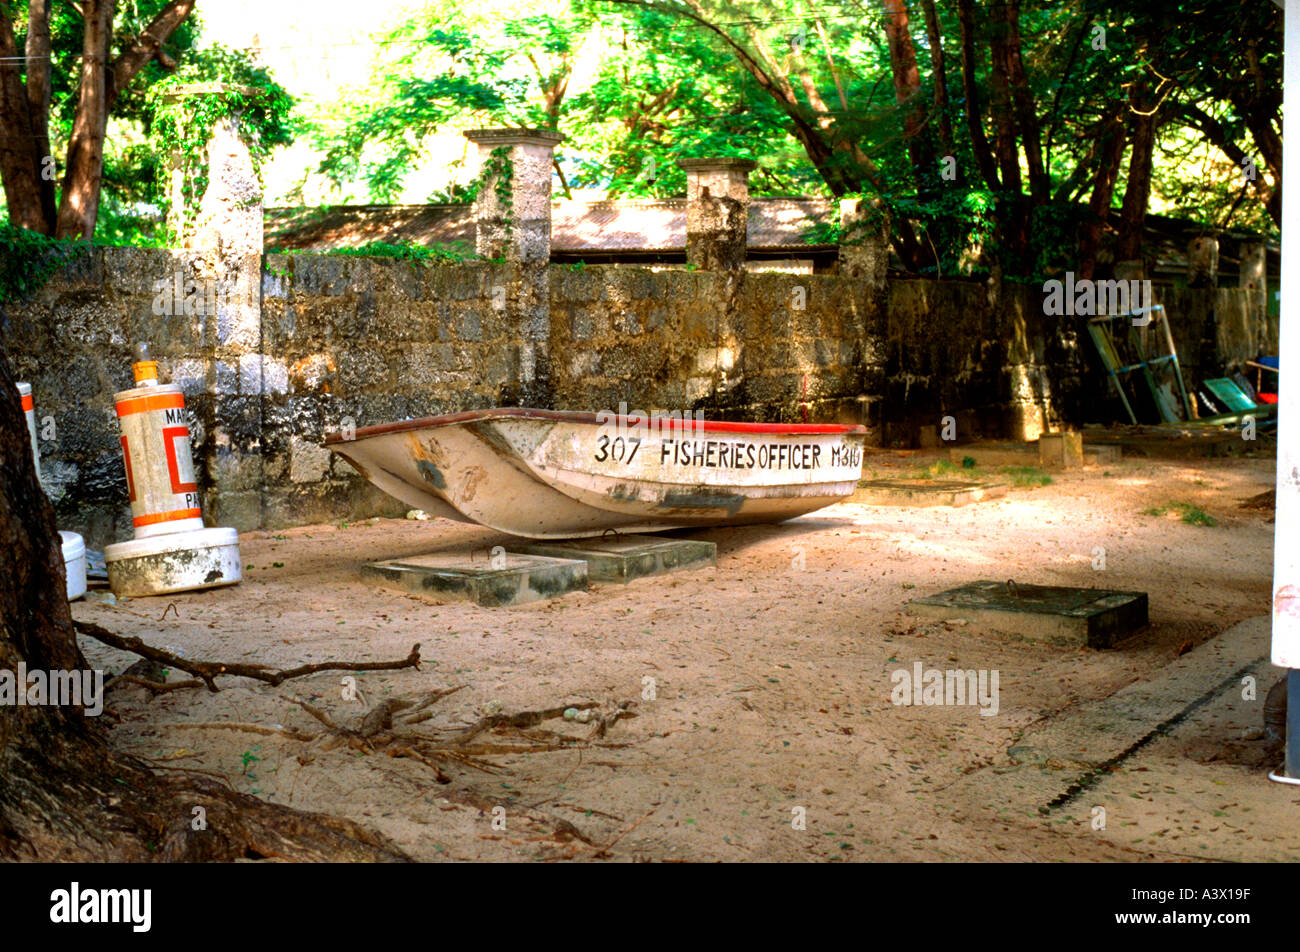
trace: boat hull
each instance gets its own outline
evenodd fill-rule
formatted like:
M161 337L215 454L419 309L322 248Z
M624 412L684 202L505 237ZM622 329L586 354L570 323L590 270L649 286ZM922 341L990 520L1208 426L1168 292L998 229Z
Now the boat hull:
M645 421L631 416L506 408L471 412L358 429L354 434L329 434L325 444L386 493L433 515L481 524L503 532L538 539L590 537L609 531L651 532L680 527L778 522L839 502L854 491L861 475L865 429L856 426L747 424L670 419Z

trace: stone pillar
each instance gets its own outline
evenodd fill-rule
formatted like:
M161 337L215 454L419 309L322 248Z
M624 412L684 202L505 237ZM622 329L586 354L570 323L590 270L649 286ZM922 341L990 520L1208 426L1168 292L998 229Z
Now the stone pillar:
M481 165L481 184L475 201L476 251L482 257L492 259L505 258L509 263L546 266L550 258L551 188L554 147L565 138L554 131L535 129L484 129L465 131L465 136L477 146ZM509 182L503 186L503 175Z
M503 406L524 405L546 408L550 405L549 341L550 335L549 269L551 241L551 185L554 148L564 136L546 129L483 129L464 132L477 147L481 164L480 184L475 202L476 252L486 259L504 259L504 268L489 275L488 294L501 305L506 326L519 343L512 346L508 358L508 377L500 383L499 401Z
M173 149L169 157L171 206L166 222L184 248L217 249L228 236L233 246L241 246L258 255L262 253L262 189L246 145L241 136L238 118L231 117L217 122L211 130L206 152L210 183L197 213L184 207L184 184L183 156ZM264 91L254 87L217 83L195 83L176 86L164 93L164 101L170 103L197 97L237 93L247 99L262 97Z
M263 351L261 296L263 233L263 188L237 116L228 116L215 122L205 149L208 183L197 209L172 207L172 219L185 252L175 255L174 267L184 286L196 288L205 368L201 371L205 393L190 400L188 408L206 437L194 442L194 462L205 490L204 508L209 518L221 521L236 513L235 523L239 529L258 528L262 520L260 488L266 483L267 450L274 444L272 421L284 418L285 386L279 382L275 360ZM245 99L263 95L260 89L218 84L192 84L168 92L176 98L240 93ZM259 493L257 507L236 503ZM173 175L173 189L178 191L180 176Z
M757 166L753 160L730 157L679 159L676 164L687 173L687 262L698 269L710 271L738 271L743 269L746 259L749 200L748 173Z
M1197 288L1205 287L1216 288L1218 283L1219 243L1214 236L1203 235L1192 239L1187 246L1187 258L1188 264L1187 281L1188 287Z
M859 198L840 199L839 207L841 230L841 241L839 247L840 273L846 277L866 279L874 285L883 285L886 279L890 252L890 225L888 213L878 200L870 201Z
M208 186L202 198L194 234L185 246L213 252L224 259L241 261L250 257L260 257L263 251L263 190L247 146L242 137L237 119L219 121L214 127L207 147L208 163Z

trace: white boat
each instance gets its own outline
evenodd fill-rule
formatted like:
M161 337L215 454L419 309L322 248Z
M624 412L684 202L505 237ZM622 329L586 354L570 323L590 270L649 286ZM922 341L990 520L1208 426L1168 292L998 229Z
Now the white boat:
M866 431L862 426L830 424L760 424L617 414L498 408L372 426L326 436L325 445L386 493L433 516L480 524L506 533L540 539L591 537L609 531L646 532L682 527L779 522L836 503L853 493L861 476Z

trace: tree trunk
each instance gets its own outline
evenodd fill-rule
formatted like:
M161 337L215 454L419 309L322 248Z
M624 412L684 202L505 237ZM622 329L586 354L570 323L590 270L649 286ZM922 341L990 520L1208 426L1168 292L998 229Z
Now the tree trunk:
M952 127L948 107L947 79L941 32L934 0L923 0L923 8L925 19L933 73L934 89L934 106L938 121L940 143L945 155L955 157L956 153ZM958 179L964 181L967 177L959 171Z
M9 218L13 224L46 234L52 234L54 229L54 214L46 216L43 204L41 170L48 148L32 124L28 96L20 74L19 65L23 58L17 47L13 22L6 5L0 4L0 176L3 182ZM51 206L53 197L51 180L50 185Z
M1017 127L1026 158L1031 196L1035 205L1047 203L1049 196L1050 183L1044 167L1040 128L1032 95L1022 58L1022 42L1019 30L1020 0L1011 0L1002 6L1004 21L1003 41L1005 45L1004 53Z
M934 193L937 186L939 171L934 153L925 132L925 117L920 95L920 75L910 31L910 20L904 0L881 0L886 16L884 27L888 42L896 101L903 112L905 141L913 171L917 194L922 196Z
M58 861L221 860L264 857L298 860L401 860L406 858L379 836L345 820L291 810L231 791L212 780L154 776L144 763L110 749L105 728L78 708L64 706L0 704L0 859ZM0 349L0 545L7 556L0 577L0 668L14 671L24 662L28 671L83 670L88 666L76 643L65 591L64 569L52 509L37 481L26 425L5 353ZM194 806L206 810L206 830L193 830Z
M961 32L961 57L964 110L973 150L982 178L990 190L998 190L1000 185L996 164L984 129L982 112L980 107L976 74L975 25L973 0L958 0L958 9Z
M174 69L177 64L161 52L161 46L194 9L197 0L172 0L131 43L126 46L113 64L107 87L107 108L110 112L119 95L145 65L155 58L169 70Z
M1094 277L1097 251L1100 245L1101 236L1107 225L1120 163L1126 146L1123 123L1116 117L1108 129L1100 135L1100 158L1097 164L1089 206L1089 215L1083 226L1080 247L1079 277L1089 279Z
M49 24L50 0L29 0L28 34L26 44L27 66L27 99L34 139L34 150L41 164L41 171L37 183L42 218L48 231L57 216L53 160L48 139L48 118L51 100L52 43Z
M990 84L992 88L991 108L995 132L995 149L1003 190L1017 194L1022 191L1019 151L1016 138L1015 119L1010 86L1010 69L1005 32L1005 18L998 12L1006 4L997 4L990 28Z
M1130 89L1130 102L1131 150L1127 182L1120 214L1119 235L1116 251L1116 262L1140 258L1142 251L1142 238L1150 192L1153 155L1158 119L1155 105L1145 82L1138 82Z
M107 120L109 68L108 55L115 0L84 0L83 9L84 32L82 65L79 84L78 103L68 148L62 199L56 233L59 238L92 238L97 217L103 166L103 147Z
M196 0L172 0L110 65L114 0L87 0L81 10L84 28L82 66L74 124L68 148L61 208L56 209L53 160L48 139L48 119L51 96L51 40L49 24L50 0L29 0L26 55L18 54L10 7L0 3L0 166L11 223L50 235L91 237L97 216L107 118L119 94L148 62L156 58L170 68L175 65L161 50L162 44L193 10ZM19 64L27 62L25 85Z

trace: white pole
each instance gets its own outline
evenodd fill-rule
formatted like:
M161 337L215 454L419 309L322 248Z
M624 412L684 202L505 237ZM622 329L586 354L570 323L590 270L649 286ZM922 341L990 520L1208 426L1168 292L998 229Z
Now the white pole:
M1300 712L1294 704L1300 682L1300 597L1300 328L1288 317L1292 311L1300 312L1300 283L1289 279L1300 271L1300 224L1288 232L1286 222L1296 222L1300 207L1300 0L1286 0L1284 36L1284 100L1283 121L1284 141L1298 146L1283 151L1283 222L1281 250L1280 357L1286 374L1279 386L1274 579L1272 609L1272 663L1287 669L1292 703L1289 707L1285 776L1293 780L1300 779Z

